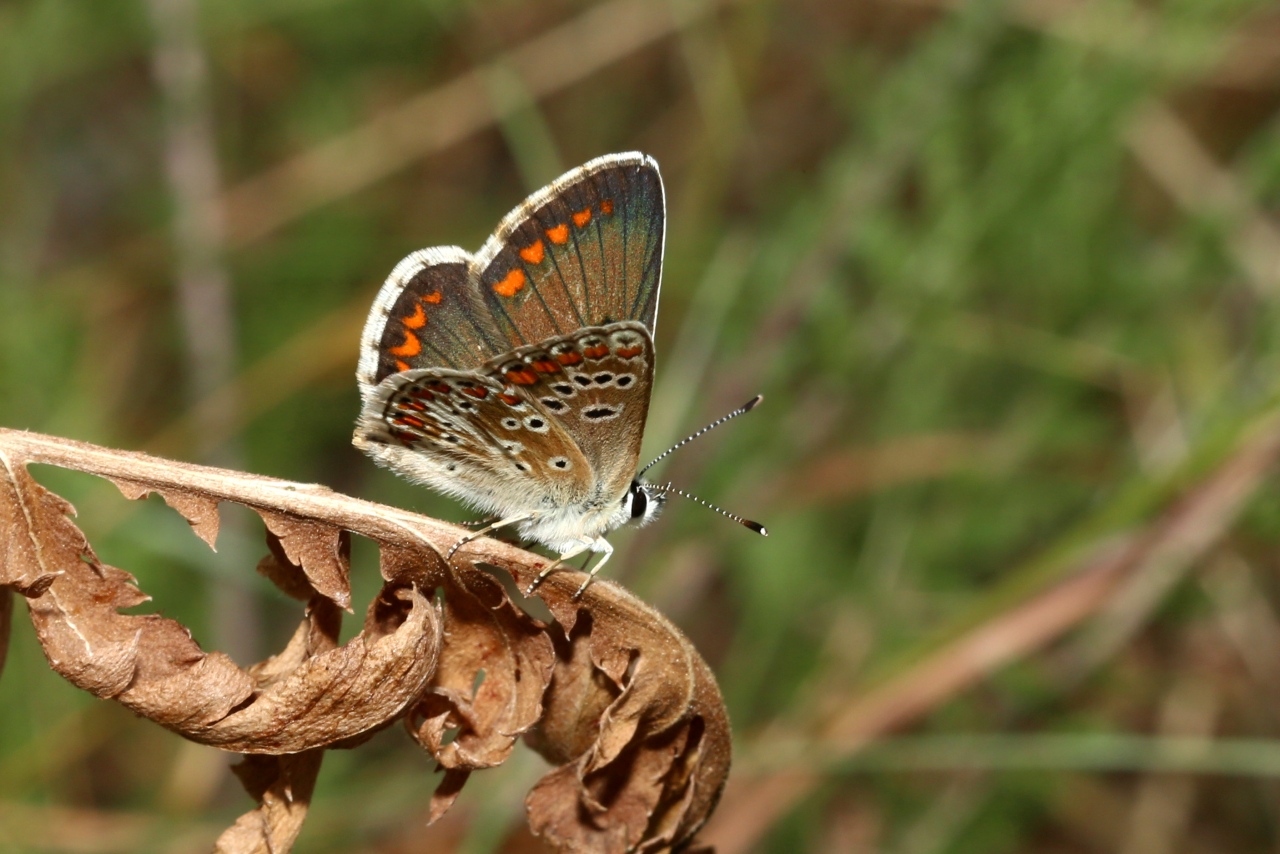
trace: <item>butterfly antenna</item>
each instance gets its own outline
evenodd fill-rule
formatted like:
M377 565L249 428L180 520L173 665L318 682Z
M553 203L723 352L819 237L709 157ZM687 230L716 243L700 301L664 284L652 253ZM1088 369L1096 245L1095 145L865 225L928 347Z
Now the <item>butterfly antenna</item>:
M730 519L755 532L767 537L768 533L765 527L759 523L742 517L727 511L720 507L675 487L670 482L658 488L662 493L673 493L693 501Z
M657 463L681 447L698 438L715 428L733 419L750 411L763 400L763 395L757 395L742 406L714 421L678 442L643 467L637 474L637 479L641 477ZM729 514L725 514L742 522L742 520ZM719 512L724 513L721 509Z

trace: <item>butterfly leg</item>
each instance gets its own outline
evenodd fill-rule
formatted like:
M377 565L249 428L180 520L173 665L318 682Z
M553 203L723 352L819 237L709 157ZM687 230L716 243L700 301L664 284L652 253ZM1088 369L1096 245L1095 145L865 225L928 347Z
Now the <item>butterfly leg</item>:
M591 549L595 541L591 540L579 540L578 545L561 555L554 561L542 569L538 575L530 584L525 592L526 597L532 595L538 586L564 562L570 560Z
M592 568L587 578L573 596L574 600L580 598L589 585L593 582L598 572L611 557L614 551L611 545L604 538L600 538L593 542L594 550L599 550L602 554L601 558Z
M497 520L469 534L457 542L450 550L446 556L446 560L450 559L461 547L483 536L490 531L513 524L534 518L536 514L526 514L520 515Z

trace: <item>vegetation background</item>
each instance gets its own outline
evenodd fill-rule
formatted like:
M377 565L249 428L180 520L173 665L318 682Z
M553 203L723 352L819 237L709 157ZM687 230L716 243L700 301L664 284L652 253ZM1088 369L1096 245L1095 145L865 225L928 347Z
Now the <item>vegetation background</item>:
M706 837L723 852L1280 852L1280 403L1280 8L1254 0L723 0L473 0L11 0L0 4L0 424L303 481L457 520L465 511L377 469L350 447L357 337L373 293L400 256L427 244L479 245L507 209L559 172L607 151L644 149L662 164L669 207L658 373L645 454L762 391L759 411L678 454L664 470L678 483L770 526L767 541L678 500L654 527L621 536L609 571L685 628L719 674L737 733L737 769ZM218 751L187 744L59 681L20 618L0 693L0 851L199 852L248 804ZM44 469L38 476L73 500L103 560L134 572L159 609L188 623L202 643L250 662L279 647L297 611L250 570L262 552L260 525L233 514L213 556L159 500L128 503L107 483ZM540 851L524 828L522 796L543 768L531 751L474 778L444 821L422 828L433 765L396 729L354 752L329 754L300 852ZM375 589L375 554L357 548L356 593Z

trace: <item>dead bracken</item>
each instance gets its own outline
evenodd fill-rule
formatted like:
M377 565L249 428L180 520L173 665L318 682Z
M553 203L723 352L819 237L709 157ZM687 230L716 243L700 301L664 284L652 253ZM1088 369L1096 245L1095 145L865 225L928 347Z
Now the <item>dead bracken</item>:
M450 808L471 772L503 763L521 737L556 767L532 789L525 802L533 833L567 852L686 851L716 804L730 765L729 727L719 690L705 661L667 620L616 585L599 581L576 600L577 574L555 573L538 589L556 621L542 624L517 607L481 563L506 571L522 589L537 576L544 559L491 539L470 543L447 561L442 557L464 532L449 524L313 487L22 432L0 429L0 666L4 659L14 594L25 598L36 634L52 667L68 681L193 741L248 755L235 772L258 805L222 834L215 848L221 852L287 852L301 829L326 748L352 748L397 719L446 772L430 804L433 821ZM304 618L287 646L276 655L243 670L223 653L202 651L182 624L162 616L119 613L149 600L127 572L101 563L72 519L72 505L39 484L26 471L30 463L49 464L109 478L131 500L156 492L211 546L219 530L218 501L236 502L254 510L264 520L268 549L257 569L290 596L306 603ZM363 631L345 645L337 643L342 613L351 609L348 552L353 532L379 543L383 588L366 610Z

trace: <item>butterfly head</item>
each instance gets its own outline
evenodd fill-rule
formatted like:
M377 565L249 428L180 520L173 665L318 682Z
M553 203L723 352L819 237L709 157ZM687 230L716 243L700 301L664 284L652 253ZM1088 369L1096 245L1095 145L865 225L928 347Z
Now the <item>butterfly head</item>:
M642 481L634 478L622 500L622 505L626 523L632 523L642 526L656 519L661 512L667 496L666 492L659 486Z

